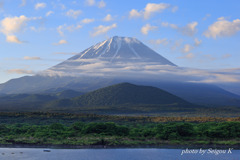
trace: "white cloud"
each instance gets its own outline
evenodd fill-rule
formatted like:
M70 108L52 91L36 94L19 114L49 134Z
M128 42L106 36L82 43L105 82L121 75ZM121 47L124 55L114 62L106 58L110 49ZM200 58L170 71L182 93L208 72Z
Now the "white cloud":
M178 25L167 23L169 22L163 22L160 24L164 27L169 27L178 31L184 35L187 36L192 36L196 34L197 30L197 28L196 28L198 24L198 22L194 22L190 23L185 26L181 27L176 26Z
M240 19L236 19L232 21L233 22L227 20L223 17L221 17L217 19L219 20L213 23L213 24L209 26L207 31L204 32L204 35L208 38L212 38L216 39L218 37L227 37L235 35L236 33L240 31Z
M94 28L94 30L91 34L91 36L96 36L101 34L105 34L106 33L112 29L117 27L117 24L115 23L109 26L99 25L99 26Z
M199 46L202 42L203 41L196 38L194 40L194 44L195 46Z
M91 23L95 21L95 19L90 19L86 18L84 19L80 22L86 24Z
M147 24L141 28L141 30L142 34L147 35L149 31L152 31L157 29L157 26L152 26L149 24Z
M145 19L149 19L153 14L158 12L159 13L166 9L170 7L170 4L162 3L157 4L155 3L148 3L145 8L144 11L144 13L143 14Z
M19 44L23 43L23 42L19 40L16 36L12 35L7 35L6 37L6 41L10 43L19 43Z
M77 65L74 66L70 65L62 65L61 67L55 68L50 69L43 73L42 74L50 76L56 75L61 76L72 76L76 77L81 76L81 77L86 76L103 76L104 78L113 76L114 78L120 77L123 79L128 77L134 80L140 79L142 78L152 80L167 80L167 81L171 80L183 82L208 83L231 82L240 82L240 69L218 70L205 70L186 68L174 66L165 65L161 65L157 62L143 62L139 61L129 62L125 61L122 63L121 61L113 63L106 59L102 59L96 58L98 59L80 59L77 61L72 61L77 63L77 62L81 63L81 66ZM195 56L190 53L181 58L186 58L190 59ZM67 60L70 62L71 64L71 60ZM82 64L81 62L86 62Z
M15 34L21 32L26 28L27 24L28 21L40 19L41 18L32 17L34 18L29 18L23 15L22 15L18 17L7 17L3 19L0 23L0 32L4 34L6 37L6 41L9 42L18 43L22 43L22 41L21 41L17 38Z
M106 5L106 3L102 0L99 2L98 3L98 7L100 8L104 8Z
M111 14L107 14L106 18L105 16L103 20L104 21L112 21L113 20L113 16L112 18Z
M35 6L35 8L36 10L45 8L47 6L46 3L37 3Z
M129 18L137 18L142 16L141 13L134 9L132 9L129 13Z
M148 19L153 15L156 13L160 13L166 9L170 7L171 7L171 5L166 3L158 3L160 4L152 3L148 3L144 9L140 11L135 10L137 9L132 9L129 13L129 18L134 18L143 17L144 19Z
M22 0L22 4L21 2L20 7L22 7L26 5L27 1L28 0Z
M160 44L167 45L169 43L167 39L165 37L164 39L150 40L150 43L160 45Z
M53 43L53 45L60 45L69 43L65 40L64 39L60 40L58 43Z
M75 19L79 17L78 16L83 12L80 10L76 10L70 9L70 10L66 12L66 15L70 17L75 18Z
M41 58L39 57L32 57L26 56L22 59L27 60L41 60Z
M6 71L9 73L14 74L33 74L35 73L31 70L19 69L11 69Z
M183 53L187 53L191 51L194 47L189 44L185 44L182 50Z
M53 11L49 11L46 13L46 17L47 17L54 13Z
M1 22L1 32L5 34L6 35L12 34L22 31L25 26L26 28L27 23L30 19L23 15L19 16L21 17L8 17L4 18Z

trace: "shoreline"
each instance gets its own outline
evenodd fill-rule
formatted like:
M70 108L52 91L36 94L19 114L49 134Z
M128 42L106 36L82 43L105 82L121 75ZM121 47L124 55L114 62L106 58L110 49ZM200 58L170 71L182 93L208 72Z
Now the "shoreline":
M34 148L39 149L43 148L56 149L142 149L140 148L149 149L153 148L160 149L187 149L185 148L192 149L198 149L200 148L207 149L211 148L216 149L227 149L231 148L236 149L240 149L240 145L221 145L217 144L217 145L212 144L204 145L197 144L191 145L171 144L153 145L65 145L59 144L61 145L43 144L44 145L38 144L0 144L0 149L3 148Z

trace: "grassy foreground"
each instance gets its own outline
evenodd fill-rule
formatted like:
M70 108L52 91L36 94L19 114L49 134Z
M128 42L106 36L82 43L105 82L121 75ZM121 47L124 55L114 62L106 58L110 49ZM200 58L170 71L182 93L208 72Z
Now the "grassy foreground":
M148 117L138 116L134 117L120 116L93 115L89 114L69 114L47 113L0 113L0 144L26 144L45 145L49 144L54 145L75 145L82 146L86 145L123 146L156 145L225 145L227 146L240 145L240 125L239 118L225 118L193 117L189 118L183 117Z

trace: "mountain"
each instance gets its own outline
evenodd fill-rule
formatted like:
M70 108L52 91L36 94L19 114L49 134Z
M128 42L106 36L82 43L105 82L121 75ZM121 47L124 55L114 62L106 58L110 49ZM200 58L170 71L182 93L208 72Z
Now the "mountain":
M97 44L92 46L61 63L56 65L33 76L26 76L19 78L10 80L6 83L0 84L0 94L38 94L42 93L47 94L54 93L66 90L72 90L84 93L112 85L124 82L157 87L165 90L192 103L206 104L207 105L240 106L240 96L229 92L212 84L200 83L195 81L204 81L206 77L201 77L201 71L183 68L176 65L157 53L135 38L125 37L119 37L115 36ZM236 87L233 88L237 94ZM195 76L191 74L195 72Z
M89 64L97 64L99 65L110 64L112 68L118 67L115 63L132 63L134 64L143 62L148 64L155 63L159 65L164 65L177 66L171 62L145 45L141 42L136 39L137 38L119 37L116 36L111 38L97 44L72 57L65 61L47 70L42 74L55 75L66 75L66 74L70 75L75 74L73 76L78 75L78 71L83 72L85 66ZM101 61L105 64L100 64ZM87 71L89 71L89 67L88 69Z

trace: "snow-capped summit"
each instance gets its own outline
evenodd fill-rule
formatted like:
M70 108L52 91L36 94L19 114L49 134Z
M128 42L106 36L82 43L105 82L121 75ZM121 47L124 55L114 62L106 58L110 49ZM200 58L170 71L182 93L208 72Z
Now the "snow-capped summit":
M177 66L151 49L135 38L114 36L114 37L108 39L102 42L96 44L63 62L41 73L47 75L58 75L62 76L67 75L72 75L76 76L82 74L90 72L94 74L102 72L98 70L105 68L104 71L109 70L113 71L112 68L123 68L125 69L134 67L136 70L137 66L139 71L143 65L150 65L154 63L154 65L157 65Z
M114 61L112 62L121 60L130 61L134 60L149 61L159 62L159 64L164 65L175 65L151 49L135 38L113 36L115 37L110 38L91 47L87 49L73 57L69 59L70 61L74 60L85 59L89 59L100 58L105 60Z

